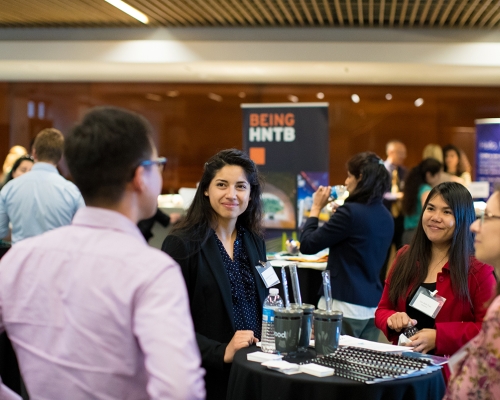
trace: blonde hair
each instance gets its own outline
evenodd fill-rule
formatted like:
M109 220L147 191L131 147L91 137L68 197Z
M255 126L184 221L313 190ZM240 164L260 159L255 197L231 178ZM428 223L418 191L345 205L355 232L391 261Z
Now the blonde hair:
M27 151L23 146L18 145L14 145L10 150L8 155L7 155L3 165L3 173L6 174L10 172L15 161L21 157L29 153Z
M441 146L437 144L429 144L424 147L424 149L422 155L422 159L432 158L438 160L442 165L444 161L443 152Z

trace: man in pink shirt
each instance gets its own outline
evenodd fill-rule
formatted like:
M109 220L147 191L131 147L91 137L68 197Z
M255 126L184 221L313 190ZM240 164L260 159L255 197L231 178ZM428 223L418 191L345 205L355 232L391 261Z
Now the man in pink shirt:
M203 371L190 315L185 285L178 265L166 254L148 246L136 225L138 221L152 216L156 211L157 199L162 187L162 168L166 159L159 158L151 138L151 127L142 117L121 109L108 107L92 109L67 137L65 144L65 154L71 174L87 205L76 213L72 224L17 243L0 261L0 331L6 330L17 354L22 375L32 399L200 399L205 397Z

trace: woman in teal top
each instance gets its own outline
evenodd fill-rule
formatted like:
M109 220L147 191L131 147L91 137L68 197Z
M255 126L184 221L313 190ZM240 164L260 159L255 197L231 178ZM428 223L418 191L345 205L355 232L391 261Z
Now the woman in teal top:
M403 204L404 223L403 244L409 244L413 236L415 229L418 225L422 211L422 206L432 188L440 182L441 178L441 172L443 167L441 163L435 159L428 157L410 171L405 181Z

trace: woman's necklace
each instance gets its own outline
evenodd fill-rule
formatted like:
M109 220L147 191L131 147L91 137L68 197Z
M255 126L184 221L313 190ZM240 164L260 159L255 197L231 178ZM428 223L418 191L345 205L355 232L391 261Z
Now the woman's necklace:
M438 269L441 264L448 256L448 254L445 254L443 258L436 264L432 267L429 268L429 273L433 272Z

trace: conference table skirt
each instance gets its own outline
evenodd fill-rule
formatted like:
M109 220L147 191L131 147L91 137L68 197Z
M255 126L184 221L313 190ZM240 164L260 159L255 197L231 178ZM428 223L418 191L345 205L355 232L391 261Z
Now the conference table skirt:
M445 384L441 371L437 371L427 375L375 384L366 384L339 377L327 377L319 378L311 375L303 374L287 375L270 370L256 362L247 361L246 357L249 352L259 351L256 346L241 350L236 353L231 371L227 395L227 400L314 400L339 399L354 400L359 399L382 400L441 400L445 391Z

